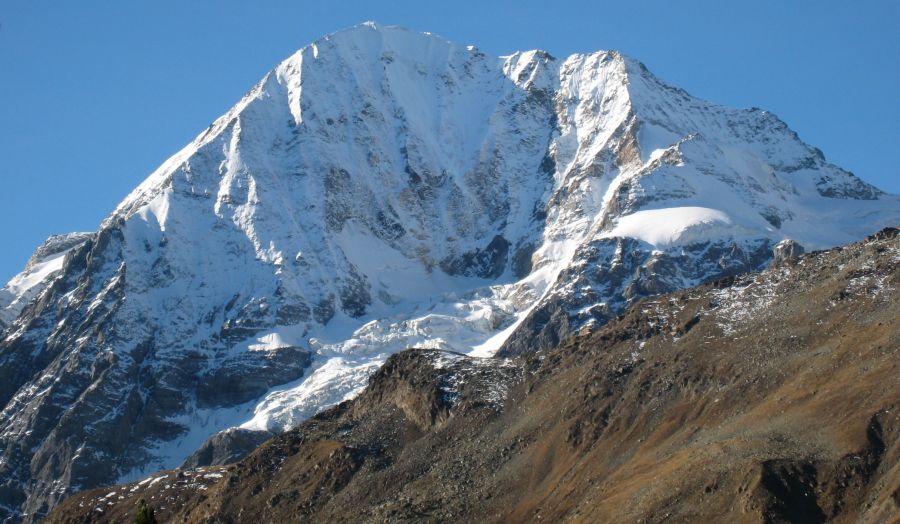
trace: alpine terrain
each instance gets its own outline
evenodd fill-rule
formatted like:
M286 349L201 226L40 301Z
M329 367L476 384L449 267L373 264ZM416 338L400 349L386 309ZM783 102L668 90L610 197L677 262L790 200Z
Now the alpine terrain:
M412 349L391 356L359 396L320 413L295 428L276 437L236 464L159 472L129 485L100 488L74 495L51 512L49 523L131 522L142 497L164 522L215 523L266 522L569 522L894 523L900 518L900 335L894 323L900 311L900 230L890 227L858 244L783 260L762 272L724 278L695 288L645 299L598 329L572 336L555 348L506 359L481 359L429 349Z
M597 329L643 298L758 269L816 250L856 241L886 226L900 224L900 197L888 195L829 162L771 113L758 109L729 109L693 97L653 76L641 63L612 51L559 58L534 50L497 58L430 34L368 23L318 39L276 66L228 112L150 175L92 232L51 237L0 294L0 520L33 522L73 493L102 485L134 481L159 470L234 462L273 435L283 433L326 408L356 396L391 355L411 347L458 352L474 357L533 355L590 328ZM485 402L501 402L503 381L520 372L511 369L489 374Z

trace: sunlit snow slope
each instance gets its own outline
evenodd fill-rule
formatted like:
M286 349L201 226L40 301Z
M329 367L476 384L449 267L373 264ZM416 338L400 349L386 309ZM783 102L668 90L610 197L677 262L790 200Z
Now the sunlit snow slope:
M131 193L94 233L16 278L2 292L0 361L0 518L33 520L70 492L175 466L214 433L231 426L278 432L358 391L389 354L414 345L482 354L535 350L588 323L601 322L636 298L767 264L777 243L788 238L808 250L849 242L900 220L900 202L835 166L767 111L728 109L699 100L654 78L640 63L610 51L558 59L538 50L497 58L429 34L366 24L316 40L277 66L235 106Z

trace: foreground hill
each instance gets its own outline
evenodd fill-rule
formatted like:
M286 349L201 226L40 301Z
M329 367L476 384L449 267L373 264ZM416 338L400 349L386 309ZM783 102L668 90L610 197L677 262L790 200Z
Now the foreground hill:
M252 516L263 521L445 521L814 522L895 522L900 513L900 329L900 235L890 228L860 243L781 261L760 273L742 275L640 302L602 328L575 336L553 349L510 359L475 359L433 350L409 350L390 357L362 394L269 441L237 464L163 473L131 485L94 490L71 498L50 514L49 522L86 522L99 519L131 519L139 497L144 497L164 520L176 522L241 522Z

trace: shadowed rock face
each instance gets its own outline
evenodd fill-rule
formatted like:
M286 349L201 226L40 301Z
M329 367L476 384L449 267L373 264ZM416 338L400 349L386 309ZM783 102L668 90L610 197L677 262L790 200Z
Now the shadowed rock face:
M502 275L506 269L509 249L509 242L501 236L496 235L485 248L473 250L455 258L447 258L441 261L440 267L448 274L455 275L476 276L482 278L496 278Z
M214 435L209 439L180 466L184 469L192 469L213 466L220 466L233 463L245 457L273 435L269 432L248 430L239 428L231 428Z
M197 401L201 407L216 406L231 406L241 404L258 398L273 386L286 383L302 377L306 368L311 364L312 356L310 351L294 347L284 347L276 350L264 351L252 351L229 357L215 363L211 370L198 376Z
M508 521L649 522L891 522L900 512L900 386L897 382L900 336L895 321L900 311L900 235L891 228L855 245L802 255L791 263L638 302L603 327L571 337L552 349L510 359L473 359L431 350L412 350L392 356L358 397L322 413L289 432L271 439L242 461L226 467L161 473L157 481L94 490L69 499L50 515L48 522L91 522L101 511L104 519L130 520L139 497L145 497L164 520L192 522L239 522L249 514L271 521L303 519L334 522Z
M773 249L767 240L743 243L743 247L733 242L704 242L662 251L650 251L640 242L633 239L614 238L596 241L585 245L576 252L574 264L560 274L558 281L564 283L568 292L551 293L526 317L505 342L498 355L505 356L548 349L587 326L602 325L632 303L647 297L684 288L686 283L714 280L762 268L772 260Z

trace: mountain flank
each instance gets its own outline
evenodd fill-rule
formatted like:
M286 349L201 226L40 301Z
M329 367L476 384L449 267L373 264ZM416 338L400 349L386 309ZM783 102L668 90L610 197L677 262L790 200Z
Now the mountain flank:
M240 522L252 517L267 522L303 520L343 522L502 522L517 521L622 522L896 522L900 511L900 330L900 235L891 227L857 244L783 259L760 273L748 273L641 301L604 326L575 335L553 349L511 358L476 359L425 349L413 349L391 356L358 397L321 413L294 429L271 439L246 458L232 465L164 472L135 484L92 490L70 498L52 512L47 521L65 523L131 519L142 496L166 522Z

